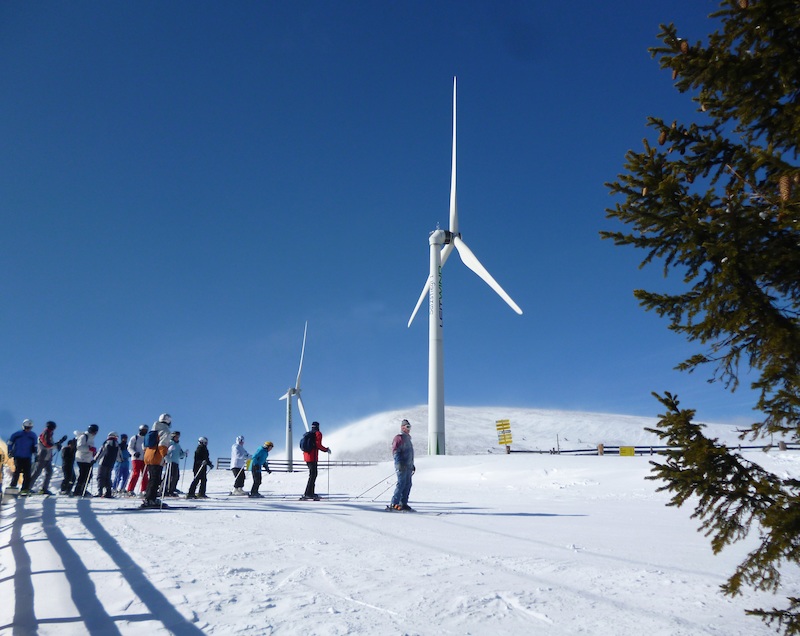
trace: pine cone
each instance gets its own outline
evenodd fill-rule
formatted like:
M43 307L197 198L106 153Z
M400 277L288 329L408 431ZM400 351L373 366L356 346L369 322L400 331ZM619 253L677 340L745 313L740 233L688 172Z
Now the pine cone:
M680 49L681 53L686 54L689 52L689 46L687 41L686 40L682 40L680 44Z
M673 81L677 79L678 75L678 71L675 69L673 69L672 74L672 79Z
M666 130L662 130L658 138L658 141L659 145L663 145L665 143L667 136Z
M739 7L742 9L746 9L749 7L749 3L748 0L739 0Z
M782 175L779 180L779 184L780 198L782 202L788 201L791 195L791 181L789 175Z
M642 195L643 197L647 195L648 191L648 188L646 186L642 188Z
M690 172L687 172L686 174L686 178L687 182L691 184L692 183L694 182L694 174Z

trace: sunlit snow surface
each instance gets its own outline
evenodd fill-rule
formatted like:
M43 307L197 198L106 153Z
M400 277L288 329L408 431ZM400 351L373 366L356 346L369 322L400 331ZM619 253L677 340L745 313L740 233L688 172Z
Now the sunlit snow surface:
M798 593L798 570L788 569L778 597L749 592L732 600L717 590L756 541L756 536L715 556L687 509L666 508L667 496L646 479L653 457L506 454L496 442L495 419L510 418L516 448L551 448L559 441L561 447L658 443L640 428L656 421L610 415L506 409L448 409L448 457L426 457L424 408L375 416L325 437L334 459L375 457L380 463L356 468L323 465L316 485L322 502L298 502L306 480L305 472L265 474L262 501L227 496L234 480L229 472L215 470L211 475L208 501L167 500L177 506L196 505L196 509L138 511L138 501L30 497L3 505L0 536L0 634L426 634L755 635L776 633L744 613L745 608L783 606L784 597ZM383 512L395 482L387 448L401 417L409 417L418 453L411 502L418 514ZM744 455L785 477L800 475L798 453L754 450ZM709 433L735 443L732 427L716 426ZM226 455L227 440L210 440L212 456Z

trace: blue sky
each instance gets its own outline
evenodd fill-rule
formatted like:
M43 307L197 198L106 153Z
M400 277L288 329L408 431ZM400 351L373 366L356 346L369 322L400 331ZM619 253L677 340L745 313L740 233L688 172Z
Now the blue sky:
M612 200L603 184L621 173L626 150L640 148L647 115L684 120L696 117L694 107L648 54L662 22L673 22L693 41L715 30L707 16L717 3L622 0L611 2L66 2L0 4L0 240L2 349L0 353L0 434L7 436L27 416L40 428L50 418L65 432L97 422L102 431L130 432L167 410L186 436L208 435L221 452L241 432L253 443L270 437L282 451L285 407L278 399L295 378L305 320L309 325L302 391L308 415L330 430L376 412L427 402L427 315L405 328L428 270L428 233L448 221L452 77L458 76L458 202L462 237L525 313L519 317L454 256L444 270L445 399L448 405L504 405L654 415L661 409L649 392L671 390L708 422L750 422L754 397L745 388L732 395L700 375L679 374L672 368L694 349L636 304L633 288L676 289L657 267L637 270L641 255L598 239Z

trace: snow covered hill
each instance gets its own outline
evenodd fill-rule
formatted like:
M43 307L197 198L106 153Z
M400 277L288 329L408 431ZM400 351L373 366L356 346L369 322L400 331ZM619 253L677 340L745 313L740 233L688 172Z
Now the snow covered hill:
M505 447L499 445L495 426L498 419L510 419L513 440L512 449L548 451L553 448L569 449L594 448L601 443L607 446L630 445L634 446L657 445L661 443L656 436L645 431L645 427L654 427L658 418L584 412L502 407L446 407L447 455L470 455L505 452ZM375 460L381 461L391 459L390 440L399 430L400 421L405 418L412 422L412 434L417 455L427 454L427 406L423 405L406 409L375 414L324 436L324 443L332 448L332 459ZM708 424L707 434L733 444L738 443L736 426L721 424Z

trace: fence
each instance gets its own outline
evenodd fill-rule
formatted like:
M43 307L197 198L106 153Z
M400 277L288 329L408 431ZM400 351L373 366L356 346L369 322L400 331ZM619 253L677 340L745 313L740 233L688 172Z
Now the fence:
M318 461L318 468L321 470L331 467L351 467L370 466L379 463L372 461L351 461L337 460L333 461L325 460ZM288 467L288 461L284 460L269 460L269 466L271 471L276 472L289 472ZM226 470L230 469L231 458L227 457L216 459L215 469ZM292 461L293 467L292 472L307 471L308 468L304 461Z
M519 450L511 449L507 452L514 453L557 454L567 454L581 456L620 455L620 449L633 449L633 455L654 455L676 447L664 446L606 446L600 443L596 448L539 450ZM747 450L761 450L765 452L775 449L783 451L800 450L800 444L788 444L781 442L776 445L771 444L761 445L726 445L729 449L738 451Z

